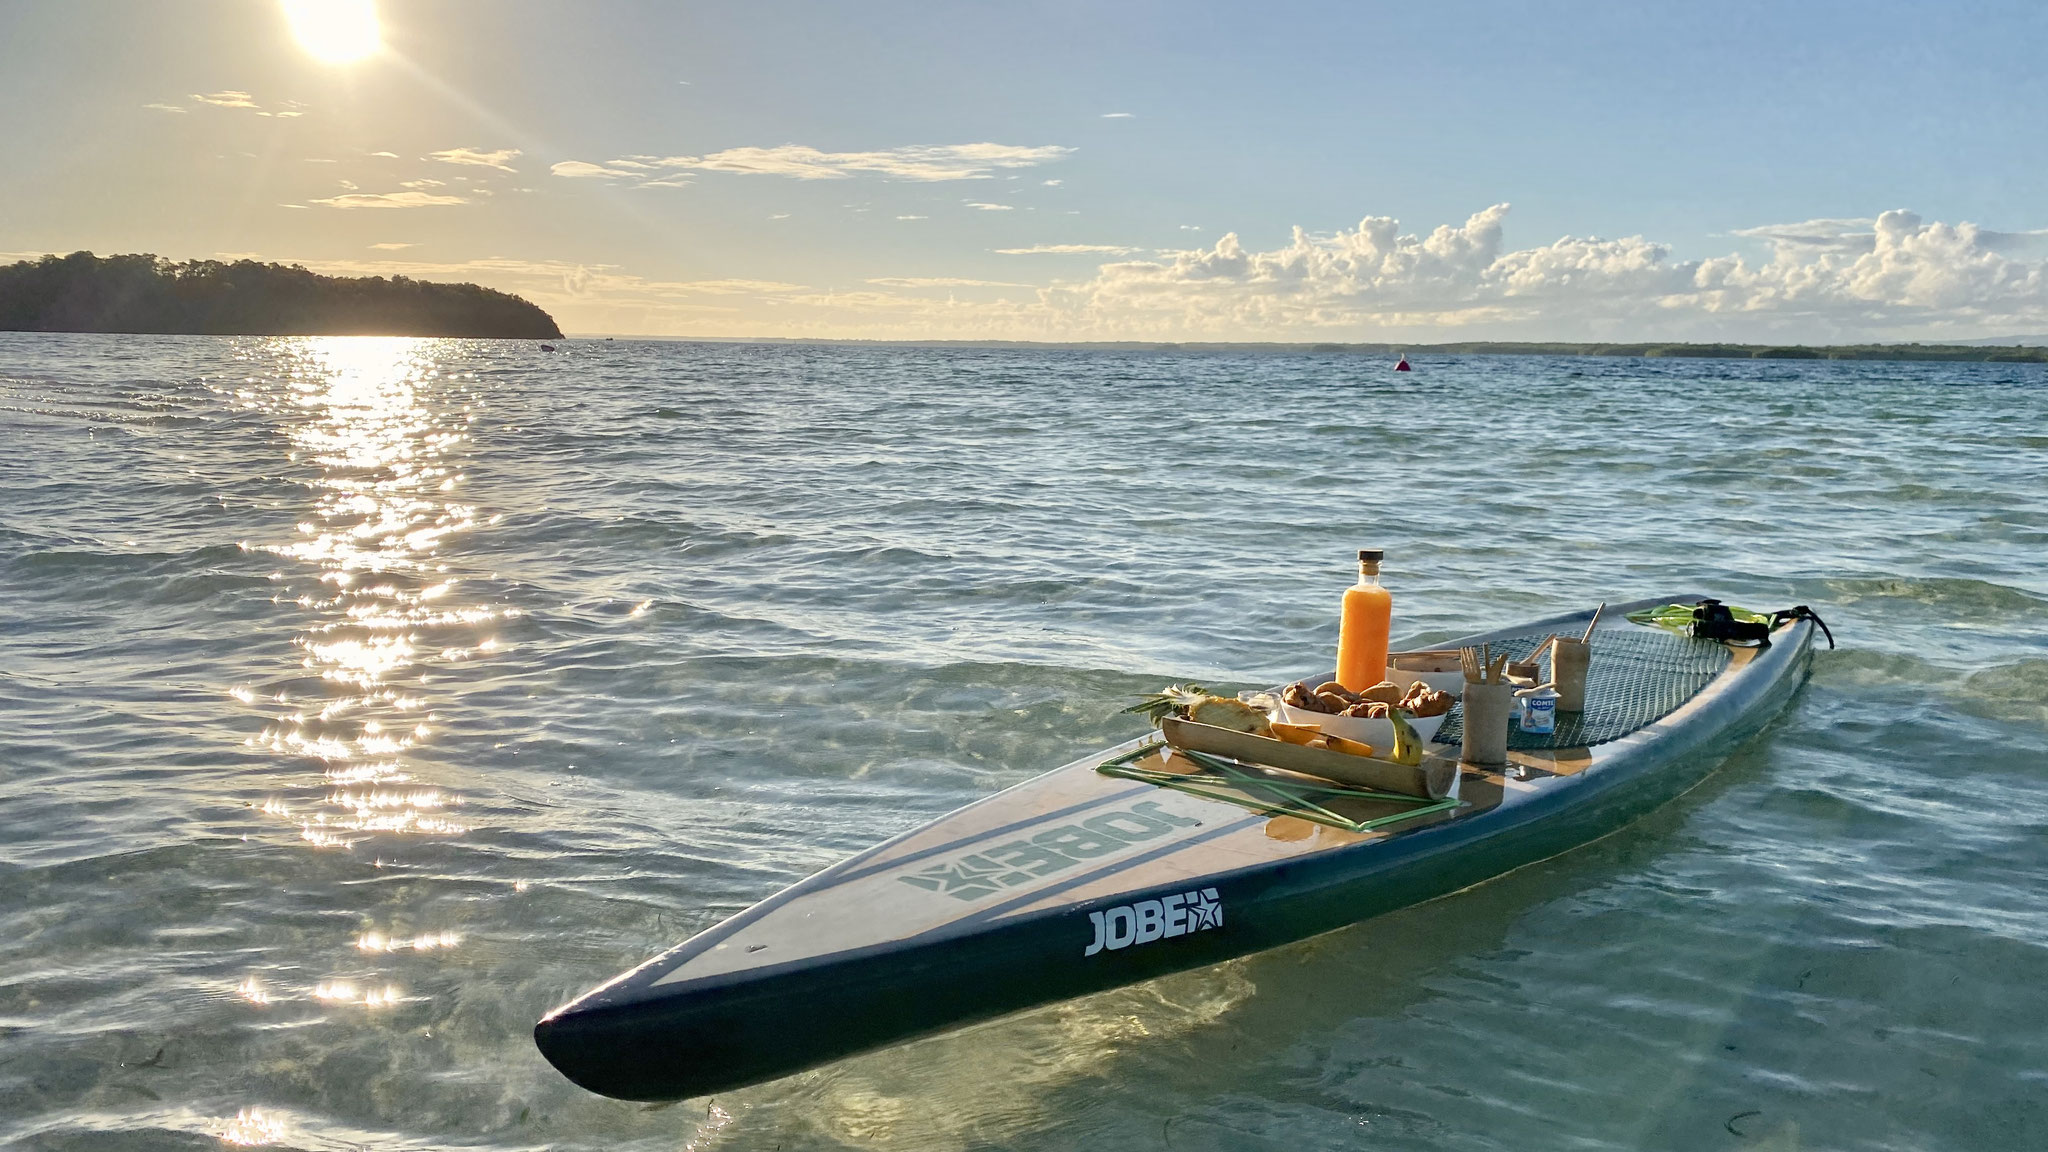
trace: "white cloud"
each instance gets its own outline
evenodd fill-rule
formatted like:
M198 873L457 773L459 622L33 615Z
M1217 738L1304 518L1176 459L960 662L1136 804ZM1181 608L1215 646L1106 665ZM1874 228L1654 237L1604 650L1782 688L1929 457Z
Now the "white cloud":
M1056 187L1062 185L1063 180L1059 179L1048 179L1042 182L1043 186L1050 187Z
M699 158L678 157L662 160L664 166L756 174L782 175L800 179L838 179L864 171L914 181L942 181L987 178L993 169L1031 167L1063 157L1073 149L1056 146L1027 147L984 143L943 146L911 146L879 151L834 153L792 144L769 148L753 147L730 149Z
M312 199L311 203L339 209L395 209L467 204L469 200L462 196L440 195L419 191L406 191L397 193L379 194L356 193L336 197Z
M1103 114L1101 118L1115 119L1126 118L1134 118L1136 114L1128 112L1112 112Z
M601 178L608 179L628 175L629 173L615 171L604 166L580 161L562 161L552 165L550 171L555 176L574 179L591 178Z
M418 246L415 242L379 242L369 245L372 250L396 251Z
M966 207L977 210L986 211L1013 211L1013 206L995 203L979 202L965 202Z
M303 116L306 105L299 101L287 100L267 110L255 100L253 94L239 90L223 90L217 92L202 94L191 94L189 99L200 105L254 112L258 116L284 119ZM166 103L153 103L142 106L148 109L170 112L186 112L187 108Z
M448 182L427 178L401 182L399 187L417 191L422 191L429 188L446 187Z
M910 146L865 152L826 152L806 145L788 144L771 147L740 147L698 156L636 156L600 163L568 161L554 165L556 175L589 177L601 174L620 178L638 170L690 170L778 176L804 180L845 179L861 174L875 174L896 179L931 182L989 178L996 170L1032 167L1062 158L1074 150L1063 146L1020 146L985 143L937 146Z
M1733 235L1767 241L1776 252L1798 254L1801 249L1819 249L1856 254L1873 252L1877 242L1877 218L1821 218L1797 223L1769 225L1736 230ZM2048 229L2017 232L2000 232L1973 227L1976 246L1986 251L1997 252L2029 250L2048 240Z
M913 277L875 278L865 281L871 284L894 287L920 288L937 287L1005 287L1016 288L1033 287L1027 284L964 278L940 277L917 278Z
M394 159L398 158L395 153L388 151L377 151L367 154L373 157L389 158Z
M1000 254L1016 255L1037 254L1100 254L1125 255L1137 252L1137 248L1113 245L1085 244L1041 244L1028 247L999 249L993 250Z
M1849 251L1869 251L1874 245L1874 218L1820 218L1797 223L1775 224L1735 230L1732 235L1768 241L1775 246L1825 248Z
M1048 289L1042 300L1075 329L1271 339L1320 334L1551 338L1758 340L1842 340L1946 331L1958 336L2048 322L2048 267L1999 256L1976 225L1925 224L1909 211L1885 212L1858 234L1855 221L1827 221L1744 231L1776 242L1774 259L1754 267L1738 256L1675 262L1665 247L1635 236L1616 240L1568 237L1539 248L1504 250L1504 203L1423 236L1404 235L1392 218L1368 217L1356 228L1318 236L1296 227L1290 244L1266 251L1247 250L1234 232L1209 248L1173 253L1160 260L1105 264L1091 281Z
M434 152L424 159L450 164L487 167L506 172L516 172L509 165L509 161L523 155L519 149L511 148L486 151L464 147L460 147Z
M906 214L902 215L898 215L894 218L899 221L908 221L928 219L928 216L920 214Z

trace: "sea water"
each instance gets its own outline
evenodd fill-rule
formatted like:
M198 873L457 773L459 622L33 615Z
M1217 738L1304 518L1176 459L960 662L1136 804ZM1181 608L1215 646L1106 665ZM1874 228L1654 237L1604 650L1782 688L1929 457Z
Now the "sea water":
M1408 375L1375 357L568 341L553 355L519 342L0 335L0 1145L37 1149L310 1148L2020 1149L2048 1145L2048 386L2040 366L1422 356ZM608 1101L569 1085L535 1053L530 1025L555 1004L845 855L1142 729L1120 706L1172 680L1255 687L1326 667L1358 547L1385 548L1398 637L1426 641L1618 599L1694 590L1758 610L1812 604L1840 639L1778 721L1697 790L1613 837L1467 891L1300 944L666 1108Z

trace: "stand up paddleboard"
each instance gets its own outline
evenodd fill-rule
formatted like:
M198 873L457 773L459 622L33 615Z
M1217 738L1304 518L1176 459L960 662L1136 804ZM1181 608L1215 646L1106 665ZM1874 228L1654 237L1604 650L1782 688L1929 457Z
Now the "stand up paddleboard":
M1466 887L1605 835L1695 785L1780 710L1807 674L1813 621L1798 618L1775 626L1766 647L1742 647L1630 624L1628 610L1699 597L1671 597L1615 606L1598 622L1585 714L1562 718L1550 736L1515 733L1503 772L1456 765L1458 712L1449 715L1412 794L1327 782L1196 750L1174 751L1152 735L1051 771L823 870L548 1014L535 1029L544 1057L578 1085L608 1096L653 1102L702 1095L787 1075L836 1058L1023 1009L1275 947ZM1581 631L1592 614L1577 613L1441 644L1531 653L1547 634Z

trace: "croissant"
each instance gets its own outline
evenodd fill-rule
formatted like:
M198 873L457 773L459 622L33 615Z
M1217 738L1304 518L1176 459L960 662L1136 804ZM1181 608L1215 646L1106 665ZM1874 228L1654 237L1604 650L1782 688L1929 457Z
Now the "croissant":
M1402 688L1390 681L1384 681L1358 694L1359 699L1379 702L1390 705L1399 703L1403 697Z

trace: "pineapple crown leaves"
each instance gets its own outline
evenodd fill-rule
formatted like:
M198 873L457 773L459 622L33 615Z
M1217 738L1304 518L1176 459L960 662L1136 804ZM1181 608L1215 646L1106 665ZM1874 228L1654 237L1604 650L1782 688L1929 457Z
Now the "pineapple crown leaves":
M1137 703L1120 710L1120 714L1141 714L1147 716L1155 726L1167 717L1181 712L1189 706L1210 694L1199 684L1173 685L1159 692L1140 696Z

